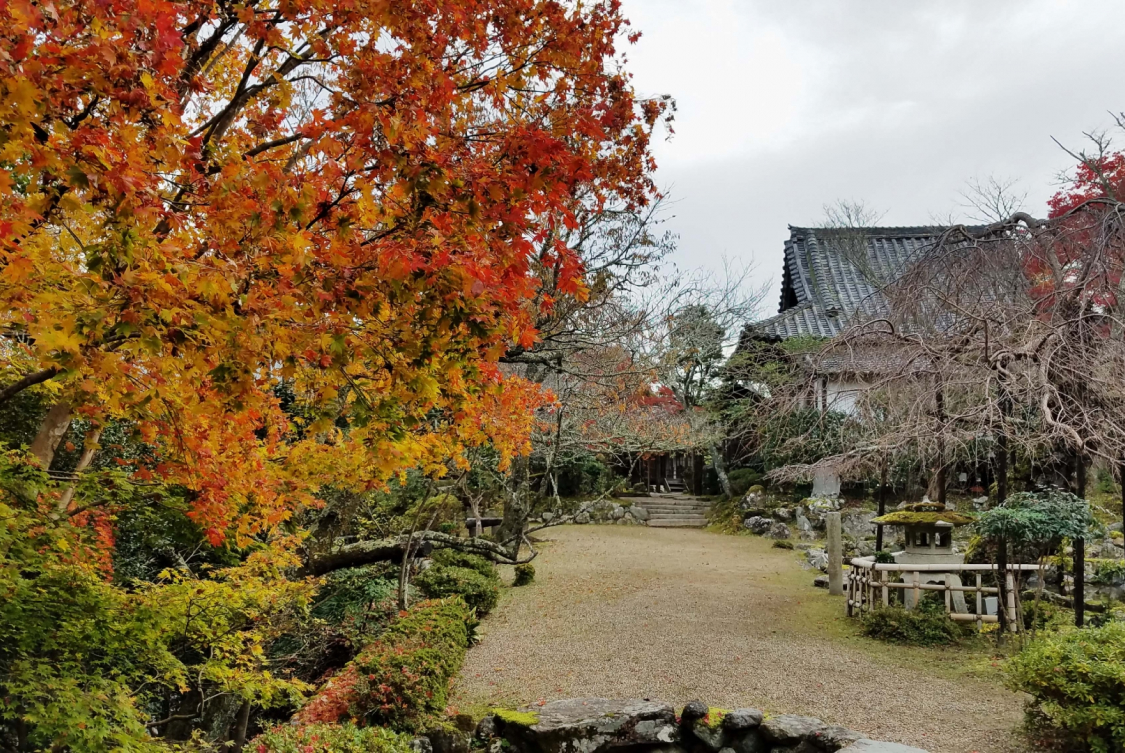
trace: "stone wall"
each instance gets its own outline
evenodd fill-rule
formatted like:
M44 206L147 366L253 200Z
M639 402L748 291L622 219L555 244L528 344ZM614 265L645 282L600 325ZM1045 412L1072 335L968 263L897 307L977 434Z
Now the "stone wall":
M826 724L815 718L792 715L767 716L757 709L746 708L727 711L708 707L699 701L688 704L678 716L671 705L648 699L616 700L580 698L556 701L519 710L497 710L482 720L476 730L476 744L493 753L604 753L791 753L924 753L922 749L870 740L858 732Z

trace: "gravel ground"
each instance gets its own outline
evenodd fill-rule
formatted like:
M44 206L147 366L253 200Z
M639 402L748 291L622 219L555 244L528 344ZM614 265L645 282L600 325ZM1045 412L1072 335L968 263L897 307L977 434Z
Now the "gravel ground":
M1022 699L991 682L957 671L965 657L937 651L888 647L857 637L843 615L843 601L811 588L812 573L802 570L794 552L772 549L766 539L722 535L699 530L614 526L573 526L545 530L550 538L536 562L537 582L511 591L481 627L481 642L471 649L456 690L457 703L514 705L574 696L649 697L680 705L696 698L718 707L756 706L775 713L804 713L860 731L874 738L915 745L937 753L1008 753L1021 750L1007 732L1020 722Z

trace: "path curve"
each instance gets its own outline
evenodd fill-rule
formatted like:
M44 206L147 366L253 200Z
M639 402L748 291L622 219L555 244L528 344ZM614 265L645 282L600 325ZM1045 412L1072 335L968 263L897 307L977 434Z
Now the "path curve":
M962 659L939 651L886 647L856 636L842 614L842 600L810 587L812 572L801 570L794 552L770 548L768 540L694 530L615 526L572 526L546 530L550 540L536 562L537 582L511 591L483 625L481 642L470 650L456 690L460 704L519 704L574 696L649 697L680 705L697 698L718 707L756 706L775 713L801 713L856 729L874 738L916 745L936 753L999 753L1017 750L1008 732L1020 722L1022 699L992 682L956 674L949 667Z

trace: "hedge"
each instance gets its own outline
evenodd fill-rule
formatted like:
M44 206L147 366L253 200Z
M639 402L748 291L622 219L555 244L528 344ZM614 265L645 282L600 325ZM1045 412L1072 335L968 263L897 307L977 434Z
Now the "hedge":
M297 714L298 723L335 722L343 719L405 731L418 731L424 727L427 719L445 710L450 682L462 665L475 623L470 609L461 598L421 602L395 620L378 639L367 646Z
M422 590L424 594L432 599L438 599L459 596L480 616L486 615L494 609L499 599L499 581L490 579L473 570L462 567L451 567L433 566L415 577L415 585Z
M1125 623L1115 622L1098 628L1068 629L1059 633L1043 635L1006 663L1006 682L1011 689L1032 695L1027 711L1027 727L1045 743L1070 751L1089 751L1100 753L1125 750Z
M474 570L489 579L498 581L499 575L496 567L493 562L482 556L454 549L447 548L437 550L432 554L431 558L436 566L447 567L459 567Z
M412 736L393 732L379 727L361 728L349 723L335 724L315 723L303 726L287 725L279 726L255 738L247 747L254 753L411 753Z

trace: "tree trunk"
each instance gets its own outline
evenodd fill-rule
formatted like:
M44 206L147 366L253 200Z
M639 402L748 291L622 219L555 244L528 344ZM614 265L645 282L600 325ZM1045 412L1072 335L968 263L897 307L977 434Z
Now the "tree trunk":
M503 518L497 532L498 543L511 542L512 558L517 559L522 542L522 538L529 512L527 500L529 488L529 459L524 456L517 456L513 461L511 466L509 495L504 508Z
M938 424L938 464L936 474L936 501L945 506L947 498L946 459L944 432L944 424L945 420L943 387L939 386L935 396L935 401Z
M713 442L708 448L712 458L712 463L717 475L721 489L728 499L734 499L733 491L725 469L725 464L717 446Z
M249 700L244 700L241 705L237 713L234 733L232 737L232 744L231 749L232 753L241 753L245 745L250 714L251 705Z
M880 484L878 492L878 516L881 517L885 514L888 476L887 463L884 462L881 472ZM876 535L876 551L882 551L884 540L884 526L881 524L877 524Z
M999 624L999 640L1003 641L1008 630L1007 599L1007 572L1008 566L1007 543L1005 538L997 538L997 574L998 596L997 613Z
M1083 628L1085 605L1084 597L1085 587L1085 540L1080 538L1073 541L1073 557L1074 579L1073 597L1075 625ZM1076 495L1085 500L1087 480L1086 458L1083 453L1077 453L1075 460Z
M1122 517L1123 531L1125 531L1125 461L1122 461L1119 465L1119 471L1120 489L1122 504ZM1125 282L1125 277L1123 277L1123 282Z
M704 465L702 455L695 451L692 456L692 494L695 496L703 496L703 485Z
M68 402L62 401L54 405L47 413L42 422L38 433L30 445L30 452L39 460L41 467L45 470L49 469L53 460L58 446L70 425L72 417L71 407Z
M84 442L84 448L74 472L79 474L88 468L97 452L100 436L102 431L100 427L93 427L87 432ZM66 489L56 506L56 511L60 514L66 513L75 492L77 481Z

